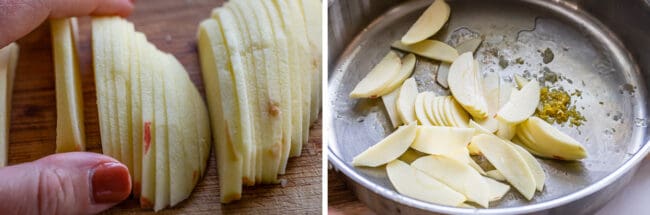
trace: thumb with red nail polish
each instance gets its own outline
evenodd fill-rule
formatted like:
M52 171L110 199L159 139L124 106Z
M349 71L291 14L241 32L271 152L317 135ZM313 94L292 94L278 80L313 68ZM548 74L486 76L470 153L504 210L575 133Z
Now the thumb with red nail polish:
M53 155L28 163L0 168L0 214L94 214L105 210L117 204L128 197L131 191L131 179L127 167L110 157L95 153L81 152L73 152Z

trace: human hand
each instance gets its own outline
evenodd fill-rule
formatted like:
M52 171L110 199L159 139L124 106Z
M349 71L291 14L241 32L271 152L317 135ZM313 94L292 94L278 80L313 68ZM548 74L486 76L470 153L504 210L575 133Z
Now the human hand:
M37 27L48 18L62 18L74 16L99 15L113 15L126 16L130 14L133 9L133 0L0 0L0 48L5 46L29 33Z
M111 157L95 153L83 152L71 152L51 155L33 162L0 168L0 214L94 214L110 208L128 197L131 191L131 180L127 167Z

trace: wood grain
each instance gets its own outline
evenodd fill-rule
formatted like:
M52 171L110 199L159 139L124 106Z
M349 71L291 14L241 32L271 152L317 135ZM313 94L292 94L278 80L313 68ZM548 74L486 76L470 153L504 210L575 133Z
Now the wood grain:
M309 143L304 146L301 157L289 159L286 175L279 177L287 180L286 185L266 185L244 188L242 200L225 206L219 203L219 189L216 163L213 153L209 160L208 168L202 181L198 184L190 198L173 208L164 210L157 214L212 214L216 213L295 214L318 214L322 212L321 168L322 150L320 121L312 126ZM9 151L9 164L15 164L32 161L54 153L55 149L56 123L56 109L54 85L54 74L49 24L45 23L33 32L18 41L21 49L17 70L12 104ZM204 92L196 44L196 33L199 22L209 16L212 9L223 4L221 0L138 0L133 14L127 19L135 24L136 30L145 33L149 41L154 44L161 50L172 54L182 63L200 92ZM87 151L101 153L94 81L92 66L90 20L87 16L79 19L80 38L78 44L83 93ZM136 200L128 200L108 211L105 214L131 214L154 213L150 210L140 209Z
M329 214L336 215L372 215L376 214L364 204L360 202L353 192L348 188L344 178L346 176L341 173L334 170L328 170L328 189L327 193L328 197L328 208Z

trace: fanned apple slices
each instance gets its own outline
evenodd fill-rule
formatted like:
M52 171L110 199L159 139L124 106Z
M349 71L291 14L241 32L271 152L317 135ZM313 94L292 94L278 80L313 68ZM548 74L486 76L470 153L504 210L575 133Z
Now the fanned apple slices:
M76 18L68 18L66 19L54 19L50 21L52 36L53 53L55 70L57 113L57 121L56 152L85 151L85 136L83 114L83 104L81 92L81 81L79 75L76 38L77 32L77 25Z
M188 197L202 175L206 164L210 149L210 134L206 107L184 68L172 55L161 52L148 42L144 34L135 31L132 24L123 19L115 17L98 17L92 19L93 49L95 76L103 153L114 157L128 166L132 176L134 197L139 198L142 207L153 208L157 211L169 206L174 206Z
M320 1L314 0L275 0L271 1L233 0L220 7L213 10L210 18L201 22L197 35L199 52L209 108L218 164L221 202L227 203L240 199L243 185L250 186L261 183L274 184L279 182L278 175L284 175L289 157L299 156L302 150L302 145L308 141L310 124L316 120L320 107L320 63L321 49L320 20L311 16L321 11Z
M19 47L16 43L12 43L0 49L0 95L3 95L0 99L0 126L2 126L0 129L0 167L6 166L8 161L7 152L8 154L9 131L11 107L11 102L15 72L19 55Z

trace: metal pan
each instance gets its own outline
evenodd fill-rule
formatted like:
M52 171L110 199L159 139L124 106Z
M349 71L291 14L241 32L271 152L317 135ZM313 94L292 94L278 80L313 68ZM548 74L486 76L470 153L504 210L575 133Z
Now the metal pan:
M526 0L520 1L495 0L477 1L461 0L449 1L452 11L447 27L434 37L453 45L469 38L480 37L485 39L475 55L480 62L484 73L497 72L503 81L512 81L513 74L527 74L533 77L541 77L550 70L562 80L547 85L561 87L570 92L580 91L582 95L573 98L578 109L588 120L581 127L555 126L586 145L589 157L579 162L567 162L539 159L548 177L544 191L536 194L532 201L527 201L515 191L509 193L500 201L491 203L491 209L468 209L449 207L423 202L398 194L388 180L384 168L358 168L351 165L352 158L394 131L380 99L351 99L347 96L353 88L390 49L390 44L401 37L432 1L415 1L395 2L389 10L376 16L370 24L359 26L359 20L366 19L374 7L372 1L354 1L329 1L329 32L330 60L327 108L330 114L325 117L324 130L331 164L346 175L348 183L359 199L374 210L383 214L414 214L432 212L456 214L472 213L495 214L554 212L583 214L596 211L627 183L636 170L638 164L647 153L647 94L643 75L650 70L648 59L641 51L650 44L632 44L648 38L634 34L650 32L647 25L626 27L637 31L624 34L625 44L612 29L625 30L626 26L607 26L603 21L611 24L621 20L597 19L584 10L581 4L589 1L577 2ZM444 95L449 92L434 83L438 62L418 58L414 75L421 91L430 90ZM548 48L554 55L552 62L544 63L541 53ZM646 1L625 1L623 9L633 3L649 8ZM615 10L591 5L596 9ZM520 58L525 61L516 63L515 58ZM504 68L503 59L509 64Z

